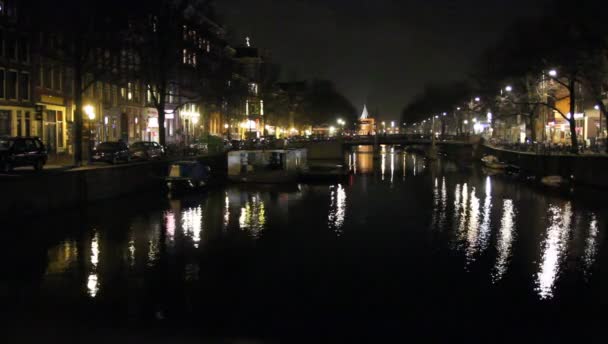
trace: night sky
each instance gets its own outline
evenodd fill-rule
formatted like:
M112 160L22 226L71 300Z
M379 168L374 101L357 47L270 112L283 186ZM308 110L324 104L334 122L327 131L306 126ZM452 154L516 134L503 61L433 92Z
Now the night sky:
M366 101L371 112L379 111L379 117L385 120L398 119L401 110L423 87L425 83L464 78L483 49L497 39L510 23L518 17L539 13L541 0L464 0L460 1L438 0L376 0L372 1L350 0L217 0L218 12L237 43L249 35L254 46L271 49L274 61L281 65L283 80L322 78L332 80L359 110Z

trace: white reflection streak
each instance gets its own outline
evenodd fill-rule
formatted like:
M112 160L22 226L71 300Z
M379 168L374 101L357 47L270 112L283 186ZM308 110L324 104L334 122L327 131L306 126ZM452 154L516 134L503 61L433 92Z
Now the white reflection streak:
M337 235L340 235L342 232L342 227L344 223L345 218L346 206L346 194L344 189L342 185L338 184L335 190L331 190L330 200L331 204L328 219L330 226L333 227Z
M175 237L176 223L175 214L170 211L165 213L165 218L166 230L167 238L169 242L173 242Z
M357 172L357 155L355 151L353 154L353 166L354 174L358 173Z
M224 217L224 219L223 224L225 229L228 228L230 215L230 207L228 194L226 191L225 198Z
M543 244L543 250L542 261L540 266L540 270L537 274L537 290L541 299L545 299L552 298L553 294L553 287L559 272L561 261L565 253L568 234L572 215L571 205L568 201L562 212L559 207L553 205L549 207L548 212L550 224L547 230L547 236Z
M475 188L473 187L471 191L471 196L469 210L469 220L467 233L466 237L467 241L467 251L466 249L467 260L468 264L474 260L474 256L478 250L479 224L480 203L475 194Z
M586 241L584 255L585 273L589 273L589 271L593 264L594 263L597 251L597 246L598 226L597 219L595 214L591 214L591 219L589 229L589 235Z
M403 179L405 179L406 175L406 170L407 172L406 168L407 167L406 165L407 155L405 152L403 155Z
M198 248L201 239L202 225L202 209L199 205L199 207L188 209L182 212L182 227L186 236L191 238L194 244L194 248Z
M514 235L515 214L512 200L507 199L503 201L503 210L502 214L501 225L497 242L497 251L498 251L496 263L494 268L495 272L493 278L493 283L498 282L503 277L507 270L507 263L511 253L511 249Z
M441 195L440 218L439 220L441 225L445 224L446 217L447 199L447 191L445 177L443 177L442 180Z
M89 295L93 298L95 298L99 290L99 283L97 273L97 269L99 261L99 233L96 232L92 239L91 244L91 254L90 258L91 262L91 272L88 277L87 282L87 290Z
M392 183L394 178L395 160L395 154L393 151L391 154L391 183Z
M386 162L386 154L383 149L381 156L381 161L382 159L381 165L381 169L382 179L383 181L385 176Z
M460 221L458 229L458 234L461 235L465 230L466 222L467 218L468 196L468 187L467 183L464 183L462 187L461 197L460 200L461 200L460 204L458 204L459 207L457 212L460 219Z
M479 248L481 252L485 250L489 242L490 231L491 211L492 206L491 197L491 181L489 175L486 180L485 192L486 196L484 200L483 213L483 220L479 232Z
M417 166L416 155L413 155L413 175L416 176L417 172Z
M128 252L129 250L129 263L132 268L135 264L135 242L133 237L131 237L129 243Z

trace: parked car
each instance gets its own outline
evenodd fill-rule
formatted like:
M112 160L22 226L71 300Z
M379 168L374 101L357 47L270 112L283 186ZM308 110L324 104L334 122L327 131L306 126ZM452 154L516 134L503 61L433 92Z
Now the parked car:
M130 154L129 149L126 143L120 141L116 142L107 141L109 142L103 142L98 145L94 149L92 156L92 162L108 162L114 164L118 163L120 161L128 162L131 158Z
M33 166L35 170L41 170L47 161L47 153L44 145L40 139L35 137L6 137L4 138L0 138L0 169L4 172L10 172L14 167L27 166Z
M239 150L243 149L244 145L244 142L240 140L236 140L234 139L230 141L232 151L233 150Z
M130 154L132 159L145 160L158 159L162 158L165 154L165 150L159 143L150 141L140 141L132 144L129 147Z

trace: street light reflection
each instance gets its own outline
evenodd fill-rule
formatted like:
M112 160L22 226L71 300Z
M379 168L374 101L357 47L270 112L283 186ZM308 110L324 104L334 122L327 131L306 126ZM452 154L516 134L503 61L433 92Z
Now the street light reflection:
M245 206L241 208L241 212L239 218L239 223L240 229L249 231L253 237L258 237L261 232L264 228L266 221L266 212L264 202L260 199L260 195L258 194L252 196L245 204Z
M499 232L496 246L497 250L497 257L492 278L493 283L497 283L503 277L507 270L508 261L510 257L512 244L514 238L515 222L515 213L513 205L513 201L509 199L505 199L503 202L501 225Z
M99 290L99 282L97 274L97 270L99 261L99 253L100 255L99 246L99 233L96 231L91 241L91 252L90 259L91 267L89 275L87 279L87 288L88 294L91 298L95 298Z
M546 237L542 245L543 251L536 282L537 286L537 291L541 299L549 299L553 297L553 288L560 271L560 266L566 252L568 235L571 225L572 211L570 202L567 202L563 209L555 205L551 205L548 210L549 225Z
M198 248L201 239L202 225L202 206L197 206L199 207L187 209L182 212L182 227L185 236L191 239L195 248Z
M341 184L331 187L330 200L330 209L328 217L329 225L335 232L339 237L342 233L342 227L344 223L346 211L346 194L344 188Z
M585 273L586 275L590 274L591 267L592 267L596 257L598 243L597 243L599 227L598 226L597 218L595 214L591 214L589 229L589 233L585 243L585 247L583 260L585 267Z

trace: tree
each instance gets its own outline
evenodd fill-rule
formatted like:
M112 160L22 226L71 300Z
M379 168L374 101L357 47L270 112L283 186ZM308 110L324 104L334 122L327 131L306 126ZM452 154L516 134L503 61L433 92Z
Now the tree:
M120 56L122 49L121 33L127 23L125 15L128 7L115 0L102 1L98 0L81 3L68 0L46 1L24 0L22 4L22 12L27 13L32 34L41 34L43 38L42 43L54 42L53 54L61 59L71 72L73 83L74 115L74 160L76 165L80 165L83 159L83 95L96 81L120 78L127 66L121 63ZM57 18L71 18L68 20L57 20Z
M218 102L223 83L219 86L214 83L222 68L217 60L223 57L217 51L216 44L220 43L219 51L222 51L221 28L213 21L214 13L211 1L163 0L140 0L137 14L132 15L129 33L141 62L141 68L137 77L144 82L151 97L151 102L158 112L159 132L159 140L162 145L166 144L165 115L167 100L173 99L176 110L188 104L212 100Z

